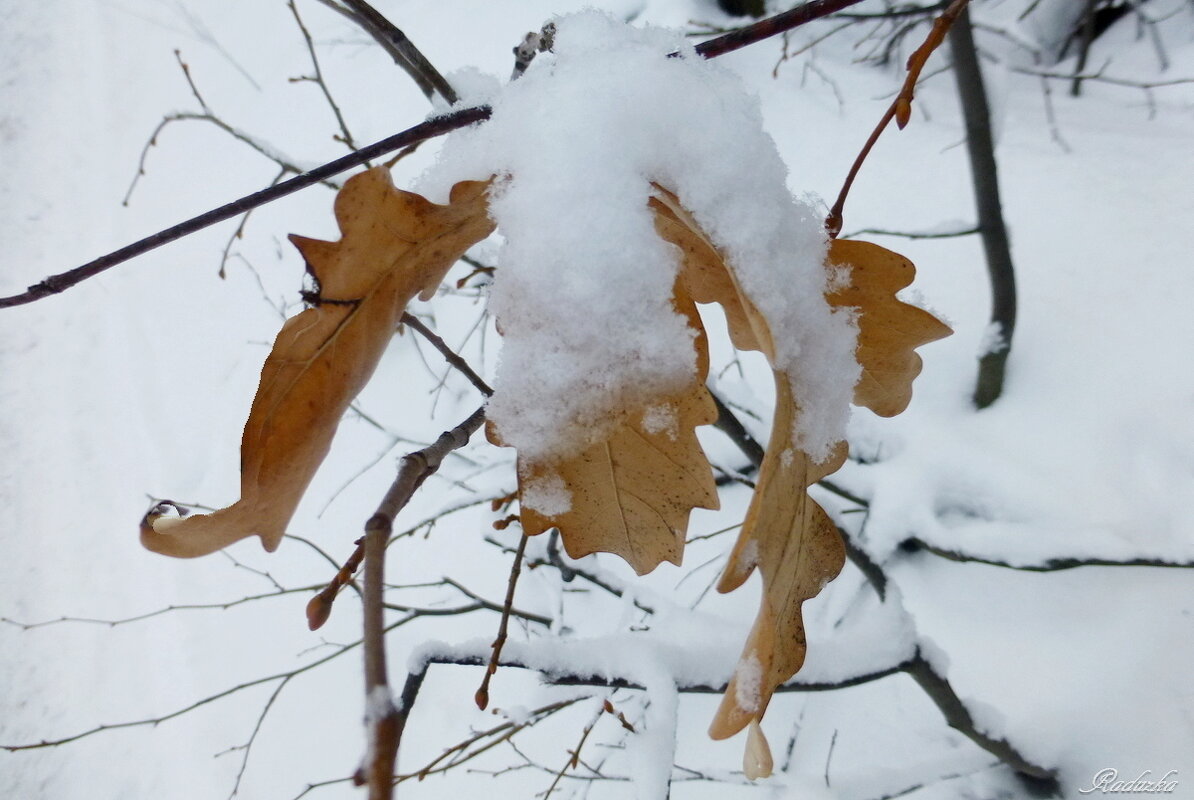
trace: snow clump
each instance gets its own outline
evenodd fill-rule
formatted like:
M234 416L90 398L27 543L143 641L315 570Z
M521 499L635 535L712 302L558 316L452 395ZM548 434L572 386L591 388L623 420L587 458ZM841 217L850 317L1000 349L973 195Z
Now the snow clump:
M860 370L854 359L855 330L848 314L833 312L824 301L826 236L818 212L787 189L785 166L763 125L758 102L733 73L699 57L680 33L655 27L636 28L596 11L557 17L554 52L541 54L523 77L492 97L491 121L452 134L419 188L442 199L455 181L496 177L489 208L503 237L490 303L505 340L488 414L504 441L530 460L565 458L607 437L630 409L645 409L690 384L695 370L694 333L670 301L678 265L678 250L658 237L647 202L653 181L674 192L730 262L740 286L770 324L776 348L776 367L788 373L800 408L792 443L820 461L843 436L851 394Z

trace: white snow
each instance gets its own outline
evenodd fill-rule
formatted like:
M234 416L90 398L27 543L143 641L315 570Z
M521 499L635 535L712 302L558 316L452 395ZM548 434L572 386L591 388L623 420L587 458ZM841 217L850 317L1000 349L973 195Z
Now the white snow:
M648 434L657 434L662 433L674 441L679 433L676 409L672 406L665 404L661 404L648 407L644 412L642 419L642 427Z
M660 28L628 26L603 13L586 12L557 19L554 54L544 54L494 102L490 122L452 135L420 188L440 197L457 180L500 177L491 196L491 212L505 240L489 303L505 339L489 414L505 442L533 461L574 453L603 438L621 421L621 409L641 407L686 385L695 369L691 330L670 304L676 266L673 250L657 236L646 203L654 181L674 191L729 260L740 284L768 321L776 349L776 368L788 373L802 409L793 432L795 442L820 461L842 436L858 368L853 359L854 330L847 314L833 314L824 300L826 239L817 210L793 197L785 185L786 169L763 125L757 101L731 71L695 56L686 38Z
M538 512L546 517L554 517L568 512L571 508L571 492L560 476L554 473L550 473L523 480L521 492L521 502L524 507Z
M977 238L880 239L918 264L916 289L957 331L920 351L926 364L908 413L887 421L857 410L847 426L854 458L833 480L871 503L865 511L819 487L812 492L887 574L884 600L852 565L804 608L810 651L797 681L829 682L889 669L921 651L948 679L980 726L1058 773L1065 800L1079 800L1108 768L1124 780L1175 773L1177 798L1194 782L1193 585L1189 568L1085 567L1042 573L954 561L903 546L911 537L940 550L1035 568L1061 558L1194 560L1194 393L1190 197L1194 86L1142 90L1087 81L1079 99L1053 81L1054 141L1038 78L1010 71L1034 61L1017 43L1052 41L1071 0L1048 0L1020 23L1027 0L973 3L1000 112L999 168L1022 302L1003 398L982 413L969 406L976 359L989 339L985 265ZM304 627L305 590L329 580L393 479L395 460L458 423L480 402L473 388L409 335L398 338L358 405L378 427L351 413L291 529L327 556L292 538L271 556L251 542L186 564L142 551L135 529L152 496L219 506L236 496L239 435L281 307L296 308L303 264L282 241L287 232L335 239L330 192L319 187L253 213L223 282L215 275L234 222L156 252L52 299L0 313L0 618L29 623L68 617L113 620L179 607L135 623L0 624L0 746L69 736L101 725L158 718L250 681L304 667L261 715L278 681L252 685L161 723L98 733L59 747L0 753L0 796L31 800L88 797L227 798L246 756L239 797L291 800L313 782L346 778L361 758L360 718L369 709L360 674L360 605L347 589L318 635ZM486 265L501 260L494 302L518 305L519 246L564 294L598 298L589 313L564 315L554 295L514 327L567 322L560 349L592 348L602 359L641 337L630 311L664 321L673 257L643 221L644 181L668 184L734 258L755 301L779 305L810 288L823 208L805 192L830 196L900 80L896 73L857 63L856 32L842 31L771 73L782 50L775 40L710 63L659 57L688 40L646 25L735 24L694 0L613 0L596 4L618 17L565 17L563 43L509 89L510 47L582 0L379 4L463 91L498 103L498 118L441 148L430 142L394 169L402 187L430 168L438 185L493 168L510 173L498 211L537 236L529 205L519 221L517 180L577 216L604 191L619 216L603 247L552 262L530 244L488 242L472 251ZM750 498L746 486L727 486L720 511L694 513L690 535L685 561L642 578L605 555L575 565L622 597L579 575L567 583L548 562L547 535L530 541L515 607L552 621L512 618L507 654L549 674L581 672L630 680L648 691L546 685L535 671L499 670L490 696L511 718L565 698L592 697L518 734L517 747L551 772L522 768L514 751L498 746L461 769L399 787L402 797L530 797L545 791L602 697L610 696L638 733L604 714L584 747L584 761L659 797L670 773L675 800L759 797L940 800L1026 796L1012 772L949 726L913 680L901 674L835 692L777 692L764 719L776 774L751 788L741 773L743 739L710 743L704 734L719 699L674 688L722 684L733 671L760 597L758 579L724 597L711 590ZM208 125L179 123L162 133L128 209L119 205L144 143L164 111L194 106L172 52L179 47L207 101L231 123L307 164L345 153L316 86L286 81L311 67L285 3L84 1L63 16L54 4L10 3L0 13L0 228L6 245L0 292L10 293L187 216L267 185L277 169ZM476 440L423 486L397 523L388 569L393 604L439 611L475 604L442 576L495 603L505 596L514 531L494 532L490 500L514 489L512 455ZM951 76L944 73L919 87L912 125L879 141L846 206L846 228L944 232L974 208ZM373 141L422 120L429 105L409 80L341 18L309 0L298 0L332 88L358 141ZM414 770L500 720L472 706L482 668L432 666L407 725L399 769ZM1148 0L1170 68L1158 70L1156 44L1127 17L1098 41L1090 62L1113 76L1160 80L1194 77L1194 44L1185 0ZM393 686L413 652L488 658L495 613L426 616L392 629L388 641ZM755 354L734 360L719 313L705 310L718 389L764 441L771 405L771 369ZM500 348L476 292L447 290L419 311L489 379ZM568 380L575 360L527 358L524 388L547 403L527 430L586 410L528 379ZM693 362L684 326L673 320L669 348L629 364L658 382L683 378ZM836 321L808 308L776 324L789 355L822 346L801 337ZM593 315L622 289L604 278L606 258L638 293L604 341ZM628 797L627 782L594 780L581 766L552 796L581 787L592 800ZM713 461L741 470L745 458L712 429L701 434ZM591 193L551 195L552 169L589 181ZM360 798L347 781L309 792L317 800ZM792 34L791 52L834 29L831 21ZM517 353L504 353L500 386L519 386ZM836 353L827 351L797 379L811 386ZM782 282L766 265L777 249L791 253ZM483 141L535 131L499 153ZM615 115L625 123L617 134L587 135ZM604 211L576 224L613 224ZM768 234L777 217L798 222Z
M739 708L752 711L757 710L760 704L762 687L762 666L755 652L751 652L740 661L735 671L735 699Z

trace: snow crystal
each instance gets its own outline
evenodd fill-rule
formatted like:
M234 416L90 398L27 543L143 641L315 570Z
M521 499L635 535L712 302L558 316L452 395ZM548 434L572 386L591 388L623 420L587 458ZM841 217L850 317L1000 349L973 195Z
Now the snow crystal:
M620 409L644 405L689 383L696 367L692 331L670 303L679 254L656 235L647 202L653 180L675 192L710 237L723 249L744 291L768 321L775 341L775 366L788 374L801 409L793 432L794 444L821 460L842 436L858 368L853 357L855 331L847 315L834 313L824 301L826 236L814 207L794 198L786 186L786 169L771 138L764 132L758 102L730 71L697 57L683 35L657 28L634 28L597 11L558 17L554 52L539 56L525 75L494 99L491 121L451 135L420 189L441 196L454 181L496 177L490 208L504 238L490 301L505 338L488 415L507 442L532 459L558 457L604 439L621 420Z
M744 545L739 557L739 562L745 567L746 565L755 566L759 564L759 554L758 539L752 538Z
M642 427L648 434L656 434L663 433L670 439L674 441L678 435L678 421L675 408L669 405L660 404L647 408L642 417Z
M524 508L531 509L549 518L571 511L571 493L561 476L554 474L534 477L523 482L520 502Z
M735 700L740 709L747 711L756 711L760 705L762 686L762 666L756 653L752 652L740 662L735 674Z
M996 322L992 322L986 328L979 346L979 353L980 357L984 355L997 353L1001 352L1007 348L1007 341L1003 333L1002 325Z
M387 685L377 685L370 690L366 699L366 724L371 725L384 718L395 710L393 697Z

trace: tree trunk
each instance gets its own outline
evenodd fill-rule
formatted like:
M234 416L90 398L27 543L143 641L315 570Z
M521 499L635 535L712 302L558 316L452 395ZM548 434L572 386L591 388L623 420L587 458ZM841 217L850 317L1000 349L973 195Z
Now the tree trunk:
M1086 67L1091 46L1095 37L1096 0L1087 0L1080 33L1079 50L1078 58L1076 63L1074 77L1071 84L1070 95L1076 97L1080 95L1081 89L1082 75Z
M736 16L741 16L762 17L766 10L764 0L718 0L718 6L727 13Z
M975 405L981 410L993 403L1002 393L1006 363L1009 356L1016 319L1016 293L1014 273L1006 228L1003 220L987 100L967 7L957 18L949 33L954 69L965 126L976 203L978 224L984 248L992 294L991 327L985 351L980 355L978 377L974 398Z

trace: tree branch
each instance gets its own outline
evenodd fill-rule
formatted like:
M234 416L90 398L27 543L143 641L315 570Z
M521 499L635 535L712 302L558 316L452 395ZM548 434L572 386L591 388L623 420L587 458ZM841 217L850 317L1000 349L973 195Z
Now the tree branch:
M158 232L71 270L50 276L19 294L0 298L0 309L27 304L62 292L115 266L159 247L320 182L381 156L487 119L491 116L492 108L483 105L459 110L434 118L263 190L251 194ZM730 34L703 43L696 48L699 55L711 59L861 2L861 0L815 0L809 3ZM330 7L337 7L333 0L320 0Z
M1054 557L1037 564L1017 564L1002 560L975 555L930 544L918 538L913 537L906 540L901 544L902 548L909 551L923 551L942 558L961 563L974 563L1022 571L1043 573L1063 571L1085 567L1142 567L1188 569L1194 568L1194 560L1186 561L1177 561L1143 557L1131 559L1082 558L1069 556Z
M406 71L428 98L437 93L451 106L459 100L452 87L432 64L400 29L364 0L319 0L322 4L345 16L366 31L392 58L399 67Z
M395 518L426 479L437 471L447 454L466 445L485 418L482 406L459 425L443 434L431 446L405 456L394 481L365 527L364 647L365 651L366 715L369 725L369 747L364 766L364 779L369 788L369 800L388 800L392 796L394 768L398 744L405 721L393 703L388 684L384 637L384 558Z
M489 684L498 667L501 657L501 653L507 639L509 618L512 610L516 586L522 567L528 536L524 531L520 537L518 545L513 558L505 600L501 610L501 616L497 635L492 645L491 656L481 684L475 695L475 701L479 709L485 710L489 702Z
M340 109L325 81L312 38L300 15L294 0L288 0L288 6L294 17L307 47L313 67L314 75L306 79L318 84L336 120L341 132L340 140L352 151L356 151L357 146ZM300 78L295 80L304 80Z
M903 86L861 149L850 169L837 198L826 219L826 228L833 238L840 233L843 223L844 204L854 181L866 158L890 122L894 119L901 130L909 122L914 92L922 70L931 55L944 40L955 19L966 7L968 0L954 0L933 22L933 26L925 40L909 58L907 65L907 73Z
M698 55L708 58L713 58L742 48L829 15L861 2L861 0L813 0L802 5L760 21L752 25L737 29L711 40L698 44L695 49Z
M978 221L991 288L990 342L980 356L973 401L977 409L987 408L1002 395L1006 368L1015 329L1017 313L1017 296L1015 275L1008 236L1003 217L988 104L981 68L975 46L968 9L963 8L949 35L957 88L966 128L966 139Z
M486 397L493 395L493 390L472 368L465 359L449 347L443 339L431 330L420 320L408 312L404 312L400 322L414 329L436 349L444 358L447 363L462 374Z
M159 247L320 182L385 154L489 118L491 110L487 105L457 111L434 118L263 190L251 194L163 230L71 270L50 276L21 294L0 298L0 309L27 304L62 292L115 266Z

